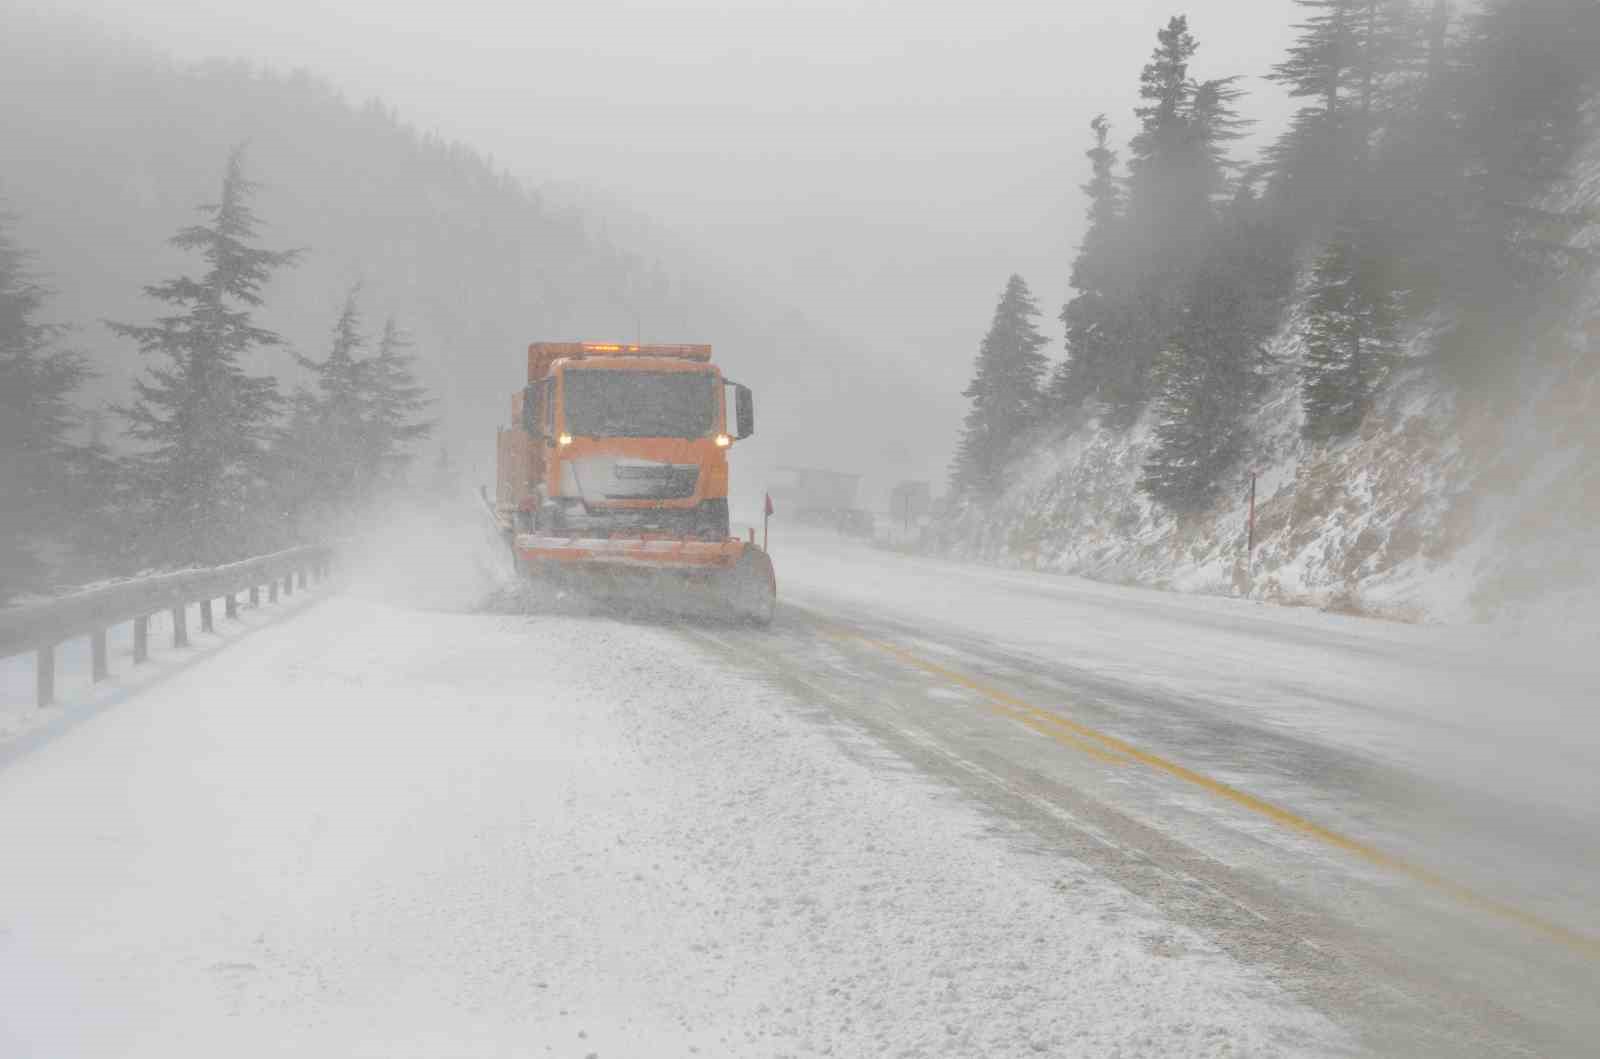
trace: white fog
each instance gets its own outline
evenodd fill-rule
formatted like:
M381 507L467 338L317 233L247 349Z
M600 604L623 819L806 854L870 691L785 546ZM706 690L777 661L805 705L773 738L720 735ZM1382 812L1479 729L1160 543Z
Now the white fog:
M617 0L580 4L0 0L0 851L0 1057L127 1056L1582 1056L1600 1033L1600 471L1600 4L1593 0L1208 0L1191 5Z

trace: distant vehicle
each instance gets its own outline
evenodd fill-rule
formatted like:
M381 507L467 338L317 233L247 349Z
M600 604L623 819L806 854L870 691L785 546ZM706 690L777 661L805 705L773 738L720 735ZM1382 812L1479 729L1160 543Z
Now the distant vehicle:
M859 474L816 468L787 466L778 469L785 478L770 486L770 494L797 524L837 529L841 512L855 508L860 479Z
M875 519L871 512L861 509L848 509L837 513L836 527L841 534L854 537L870 538L874 535Z
M513 396L511 427L498 431L495 517L521 569L532 578L575 572L606 588L634 575L654 573L707 593L729 611L765 625L775 610L775 575L766 551L729 535L728 448L754 433L753 395L747 387L726 380L712 362L710 345L630 345L603 343L534 343L528 347L528 385ZM662 580L641 578L638 585L657 592Z

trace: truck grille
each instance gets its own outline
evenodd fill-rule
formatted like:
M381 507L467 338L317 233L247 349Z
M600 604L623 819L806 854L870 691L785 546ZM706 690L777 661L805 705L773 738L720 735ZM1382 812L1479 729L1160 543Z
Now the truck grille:
M612 467L611 481L604 495L606 499L674 499L692 496L698 483L699 469L697 465L678 465L662 463L618 463Z
M726 499L716 498L707 500L692 508L616 508L573 505L553 508L541 530L558 534L604 537L660 536L682 538L720 540L728 537L729 529Z

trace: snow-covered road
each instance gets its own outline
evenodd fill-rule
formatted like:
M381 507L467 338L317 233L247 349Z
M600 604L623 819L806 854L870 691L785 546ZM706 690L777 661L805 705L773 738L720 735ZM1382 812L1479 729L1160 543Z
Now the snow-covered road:
M1590 716L1562 718L1590 687L1580 662L1523 670L1460 636L908 559L819 539L774 540L785 607L772 631L486 610L491 563L460 561L472 546L448 532L375 557L337 594L253 627L0 765L0 1055L977 1055L1576 1054L1595 1027L1596 838L1593 742ZM1487 703L1506 686L1519 691L1515 724Z

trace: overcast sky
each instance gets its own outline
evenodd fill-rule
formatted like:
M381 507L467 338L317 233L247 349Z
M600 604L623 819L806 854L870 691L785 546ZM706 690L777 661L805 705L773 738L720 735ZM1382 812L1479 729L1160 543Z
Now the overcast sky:
M49 8L81 12L189 58L223 55L314 69L358 99L381 95L415 123L465 140L535 182L578 186L643 211L710 256L884 357L914 368L930 411L927 444L948 449L973 351L1008 273L1018 270L1032 283L1053 331L1081 218L1088 120L1107 111L1121 141L1130 130L1139 72L1166 17L1186 12L1202 46L1195 72L1198 76L1247 75L1247 111L1271 132L1288 110L1280 92L1260 80L1293 35L1291 0L1203 0L1199 2L992 0L956 3L903 0L714 3L613 0L549 3L276 0L246 4L220 0L62 0Z

